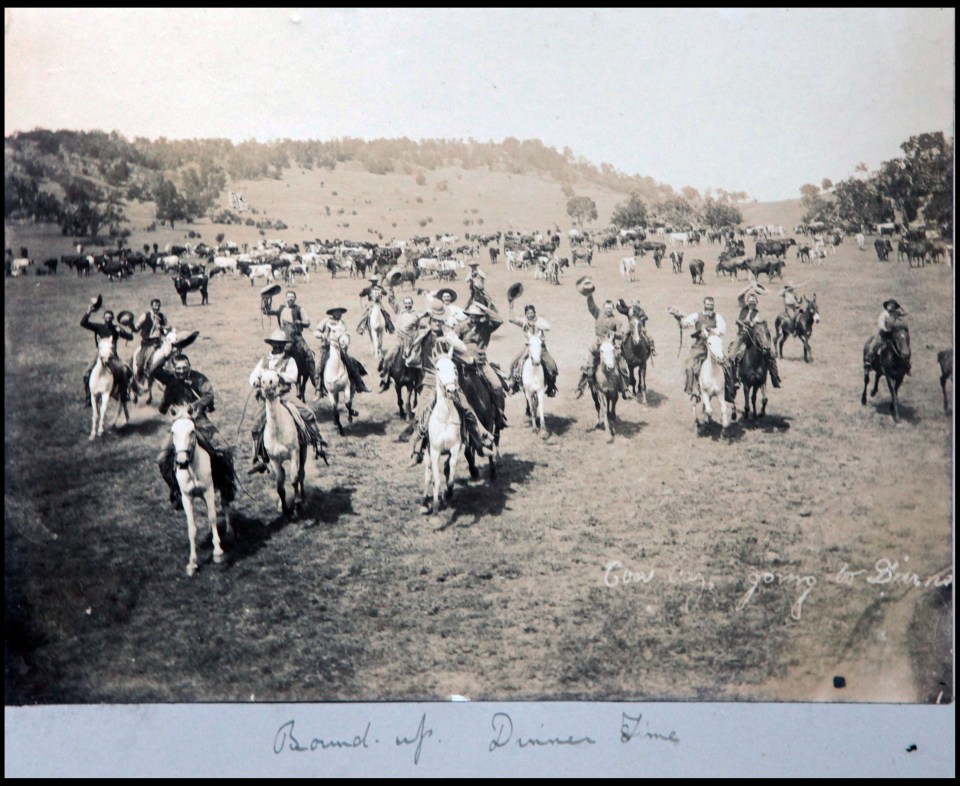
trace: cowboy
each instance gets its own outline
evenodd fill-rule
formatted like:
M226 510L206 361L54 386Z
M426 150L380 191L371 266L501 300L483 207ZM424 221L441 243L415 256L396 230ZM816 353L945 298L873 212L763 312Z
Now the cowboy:
M803 295L796 291L805 284L796 285L786 282L781 290L778 294L784 300L784 314L789 321L787 325L793 325L799 310L799 306L803 299Z
M486 275L479 267L480 263L472 260L469 264L471 271L467 278L467 282L470 289L470 297L467 303L467 308L474 302L478 301L484 305L493 305L485 290L485 283Z
M281 328L291 342L290 355L295 358L298 353L311 379L316 378L316 368L313 354L307 345L301 330L310 326L310 320L301 306L296 303L297 297L295 290L289 289L286 293L286 303L277 310L271 310L268 306L262 310L269 316L277 316Z
M179 353L174 360L174 369L172 373L164 369L161 362L147 371L165 386L159 412L165 415L171 406L187 407L194 421L199 444L210 453L215 479L221 472L233 477L233 462L232 451L206 415L215 410L213 388L207 377L191 368L189 357ZM174 509L182 509L181 493L176 478L172 434L169 430L157 457L160 472L170 489L170 500ZM233 502L231 483L226 483L220 490L224 503Z
M330 343L335 341L339 342L341 336L347 334L347 327L341 317L347 312L347 308L337 307L327 310L328 318L322 321L315 331L315 337L322 342L320 361L317 367L315 387L322 394L327 393L323 384L323 374L330 352ZM369 391L362 378L367 373L365 368L344 349L342 354L351 384L356 393Z
M427 293L428 308L419 314L419 319L432 319L434 314L442 308L444 322L450 329L454 329L458 324L469 319L462 309L453 305L457 298L457 293L449 288L443 288L436 291ZM408 367L419 367L421 355L420 346L427 335L432 331L429 324L416 335L411 343L405 362Z
M677 308L671 307L667 310L679 321L681 328L688 327L696 328L692 334L693 342L685 367L685 392L692 396L696 395L696 381L700 368L708 353L707 340L708 335L724 336L726 329L726 323L722 316L715 311L715 299L709 296L704 298L702 312L693 312L685 317ZM729 373L725 363L725 374Z
M632 324L635 319L639 327L639 331L646 340L649 347L649 353L652 357L657 355L654 339L646 332L646 323L648 320L648 316L640 304L639 298L635 298L631 301L631 305L624 312L628 319L628 323Z
M446 309L439 300L431 305L429 330L417 346L420 353L420 364L424 372L420 390L418 407L416 412L417 432L411 456L411 467L421 463L428 438L429 419L436 399L436 380L434 350L442 352L450 351L462 364L472 366L476 361L475 356L448 326ZM482 455L482 449L492 449L495 439L480 423L474 411L458 390L452 398L461 417L462 426L475 449Z
M389 295L389 301L397 313L395 326L398 343L391 348L380 361L379 369L381 376L380 392L384 392L390 388L390 371L396 362L399 355L406 354L419 329L421 316L413 310L414 303L413 298L408 296L404 297L402 302L403 306L402 311L398 309L392 290Z
M364 335L368 325L368 319L375 303L379 305L386 292L380 284L381 277L376 274L369 279L371 286L363 288L358 295L361 299L366 297L368 302L357 328L358 335ZM389 333L394 333L395 327L388 312L382 308L381 309L386 328Z
M738 369L749 344L748 334L752 331L755 324L759 321L758 300L758 293L765 294L765 289L757 282L752 282L738 294L738 302L740 309L737 320L737 338L731 348L734 361L734 369ZM757 345L767 362L773 387L780 388L781 383L775 355L771 346L762 346L758 343Z
M128 401L127 373L117 354L117 345L121 337L128 341L133 340L133 333L114 322L114 313L109 310L104 311L103 323L95 323L90 321L90 315L98 309L103 302L99 296L91 303L80 322L80 326L95 333L95 340L98 347L101 340L113 339L114 350L107 364L119 389L120 401ZM93 361L86 370L83 377L84 397L85 403L90 404L89 379L99 357L95 357Z
M589 278L578 281L578 291L586 295L588 311L595 320L595 342L589 347L587 361L581 370L581 377L577 386L576 397L581 398L586 387L592 380L600 361L600 347L605 339L610 338L616 349L621 344L624 332L621 324L614 312L615 304L609 299L604 302L602 313L593 298L594 286ZM618 353L618 368L621 379L622 397L626 400L634 398L629 388L629 370L625 359Z
M558 374L558 369L555 361L547 349L545 335L546 331L550 330L550 324L545 320L538 317L535 306L531 304L524 306L524 319L517 319L514 315L514 300L508 300L509 321L513 324L519 326L526 337L536 335L542 342L541 361L544 372L547 397L553 397L557 394L556 381ZM527 354L527 348L525 346L513 360L510 367L511 392L516 393L522 388L522 371L524 360Z
M268 355L260 359L249 378L251 386L257 389L257 396L260 406L251 431L251 436L253 441L252 466L248 474L263 472L268 468L269 460L264 444L263 436L266 424L266 405L260 390L263 373L269 370L275 371L279 375L282 385L280 396L282 402L297 422L298 432L305 435L314 448L316 458L325 458L325 444L321 436L314 411L296 398L287 399L286 395L292 387L296 386L298 375L296 363L290 353L293 343L283 330L275 330L265 342L270 345L271 349Z
M871 359L878 362L880 353L887 343L896 351L895 345L891 341L893 330L898 327L907 327L905 318L907 314L896 300L889 299L883 302L883 308L877 320L878 332L873 338L873 345L870 352Z
M501 415L505 412L505 399L504 383L496 367L488 362L486 352L492 335L503 323L496 310L475 302L463 310L470 320L458 325L454 332L476 356L478 368L487 385ZM506 427L505 417L501 417L501 429Z
M134 324L134 330L140 333L141 341L140 345L134 356L134 375L138 378L142 377L143 367L157 347L162 343L163 338L171 328L164 314L160 311L161 303L160 298L153 298L150 303L150 310L141 314Z

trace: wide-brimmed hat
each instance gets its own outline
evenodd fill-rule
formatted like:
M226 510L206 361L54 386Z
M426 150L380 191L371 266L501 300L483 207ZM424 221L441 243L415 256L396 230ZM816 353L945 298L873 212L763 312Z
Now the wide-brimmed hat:
M289 344L293 342L282 329L275 329L269 338L265 339L265 343L272 345L279 344Z
M123 310L117 316L117 322L132 329L135 322L135 315L130 310Z
M98 294L97 296L91 299L92 310L95 311L99 310L103 303L102 294Z
M472 261L467 264L471 267L475 268L479 267L480 263L479 261Z
M267 296L272 297L280 293L282 289L281 285L277 284L274 284L263 287L260 292L261 296Z
M394 269L387 274L387 282L390 287L394 287L398 285L402 280L402 273L400 270Z
M368 279L370 282L375 284L380 282L381 278L379 274L374 274Z
M586 296L593 294L596 288L592 280L589 276L583 276L575 282L575 287L580 294Z
M616 310L623 315L627 315L629 310L628 306L625 300L623 298L616 300L615 306Z
M193 343L199 335L199 331L195 330L184 338L172 343L174 347L178 352L180 351Z
M437 301L437 302L432 303L429 314L430 318L443 320L446 319L447 314L445 306L441 302Z
M902 310L902 308L898 302L894 299L889 299L883 302L883 308L888 310L893 309Z
M513 284L508 288L507 295L508 301L513 301L520 297L524 291L523 283L518 282Z
M337 318L337 315L347 313L348 309L341 307L327 309L326 313L330 316Z
M457 298L457 292L450 288L442 288L436 292L436 299L441 300L444 293L449 293L451 296L451 302L456 302Z

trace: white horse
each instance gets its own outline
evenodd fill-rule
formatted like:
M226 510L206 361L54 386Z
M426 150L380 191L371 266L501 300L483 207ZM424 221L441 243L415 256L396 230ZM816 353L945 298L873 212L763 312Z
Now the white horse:
M121 400L119 394L120 380L115 380L108 363L115 351L113 338L100 339L98 346L98 356L97 361L90 375L88 385L92 410L92 421L89 441L103 436L109 403L112 397L117 399L119 404L116 417L113 424L115 429L122 409L125 419L125 423L129 423L129 415L126 402Z
M386 326L386 322L380 304L373 303L369 314L367 318L367 326L371 341L373 355L379 361L382 357L383 334Z
M527 413L531 418L533 430L540 433L542 438L547 438L549 434L546 427L544 410L545 392L546 388L544 371L541 360L542 346L542 341L537 335L530 335L528 339L528 351L521 370L522 385L527 404Z
M428 423L429 447L429 462L425 462L424 479L424 506L429 514L439 511L442 503L449 501L452 497L456 466L462 446L461 435L461 421L459 413L451 398L457 392L457 371L452 359L446 356L441 356L436 359L436 398ZM449 460L446 467L446 491L442 500L440 496L441 474L440 459L444 456L448 456ZM432 506L429 492L431 477L433 481Z
M323 380L333 412L334 422L340 435L344 436L344 430L340 419L339 402L342 395L350 423L358 414L352 407L352 400L354 393L343 354L349 345L349 335L343 333L336 342L331 342L329 355L323 370Z
M706 417L713 421L714 413L710 398L715 396L719 400L721 412L721 427L725 428L731 425L725 393L725 379L723 367L724 354L722 342L719 336L710 335L707 340L707 356L702 363L699 374L699 398L702 403ZM697 409L697 396L693 396L693 403L694 413L699 426L699 419Z
M183 508L187 521L190 546L190 556L186 572L190 577L197 571L196 525L194 503L196 498L204 498L213 544L213 561L218 564L223 561L224 555L217 526L216 493L213 477L211 455L198 444L195 423L186 410L173 408L172 413L174 419L171 430L175 454L176 478L180 489ZM230 526L228 503L224 502L221 494L221 500L226 528Z
M265 398L266 423L264 433L264 446L274 472L279 500L277 509L285 515L299 515L304 505L304 480L307 449L306 443L301 444L295 418L279 398L284 388L277 371L267 370L261 376L261 390ZM287 505L286 480L289 471L293 492L293 506Z

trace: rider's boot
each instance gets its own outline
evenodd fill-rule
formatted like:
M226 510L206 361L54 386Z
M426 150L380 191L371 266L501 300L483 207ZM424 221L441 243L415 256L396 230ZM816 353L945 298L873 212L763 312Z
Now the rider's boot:
M766 354L769 367L771 382L774 388L781 388L781 379L779 373L775 354L771 351Z
M589 383L592 372L592 369L585 367L581 369L581 376L576 389L576 398L578 399L582 397L586 388Z

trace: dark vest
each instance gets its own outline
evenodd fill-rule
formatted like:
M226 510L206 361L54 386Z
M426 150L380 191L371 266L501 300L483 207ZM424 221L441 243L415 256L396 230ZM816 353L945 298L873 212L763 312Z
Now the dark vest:
M716 313L709 316L701 312L698 317L695 323L695 330L702 336L704 336L707 330L714 329L716 328Z
M293 306L285 305L285 307L292 317L293 321L286 321L282 326L289 336L297 336L302 335L302 327L298 324L301 320L302 314L299 305L294 304Z

